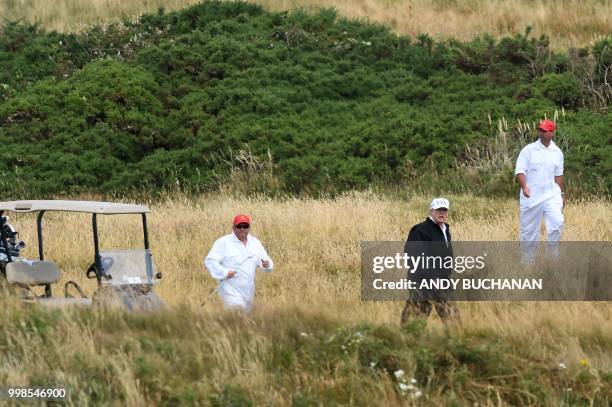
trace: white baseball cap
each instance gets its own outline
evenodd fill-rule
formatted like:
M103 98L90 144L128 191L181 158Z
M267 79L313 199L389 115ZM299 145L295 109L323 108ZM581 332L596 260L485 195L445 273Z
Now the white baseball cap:
M447 199L443 198L434 198L431 203L430 208L431 209L438 209L443 208L450 209L449 201Z

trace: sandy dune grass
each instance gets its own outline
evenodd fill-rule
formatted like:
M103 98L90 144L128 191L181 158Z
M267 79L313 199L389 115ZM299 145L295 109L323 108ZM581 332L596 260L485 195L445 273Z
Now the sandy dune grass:
M256 2L272 10L287 10L303 8L313 11L322 7L335 7L343 17L362 19L387 25L399 33L414 36L425 32L436 38L452 37L467 40L485 32L498 36L511 35L524 32L527 26L533 27L534 35L547 34L551 39L554 47L561 48L586 45L612 32L612 3L608 1L556 0L472 0L462 1L440 0L433 1L417 0L260 0ZM127 18L132 19L143 13L156 12L160 6L169 11L176 10L197 3L197 0L60 0L51 2L43 0L0 0L0 16L9 20L37 21L49 29L61 31L79 31L92 24L114 22Z

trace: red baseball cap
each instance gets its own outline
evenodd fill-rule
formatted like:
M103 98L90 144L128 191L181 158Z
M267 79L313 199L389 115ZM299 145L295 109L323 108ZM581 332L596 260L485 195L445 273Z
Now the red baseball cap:
M241 223L246 223L250 225L251 221L250 217L248 215L244 214L238 214L240 215L236 215L233 220L233 225L237 225Z
M539 125L539 129L541 129L548 132L553 131L556 129L556 126L554 122L550 120L546 119L547 120L542 120Z

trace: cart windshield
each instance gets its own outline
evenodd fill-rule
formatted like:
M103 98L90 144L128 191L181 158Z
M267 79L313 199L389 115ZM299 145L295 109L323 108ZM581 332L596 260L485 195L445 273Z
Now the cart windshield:
M156 284L160 282L156 277L156 272L152 257L150 250L141 249L139 250L118 250L102 252L100 253L103 271L105 275L110 275L112 279L103 279L101 283L111 285L144 284Z

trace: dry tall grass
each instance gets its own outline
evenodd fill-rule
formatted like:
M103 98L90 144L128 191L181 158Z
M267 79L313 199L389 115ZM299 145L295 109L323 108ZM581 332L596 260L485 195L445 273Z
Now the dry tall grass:
M428 198L415 196L407 200L384 198L369 193L350 193L335 199L243 199L217 195L195 199L178 198L153 205L150 217L150 235L155 263L164 276L158 292L169 304L199 310L204 299L216 285L203 266L203 259L215 239L230 232L230 218L240 211L254 216L253 234L262 240L276 264L273 274L258 274L256 304L261 310L294 308L351 323L362 321L397 324L402 304L389 302L364 302L360 300L359 242L363 240L403 240L410 225L425 219ZM612 306L594 303L508 303L504 304L462 303L461 307L466 331L493 330L499 336L516 341L529 341L535 352L554 349L563 361L575 362L586 357L601 368L612 369L612 351L587 354L588 350L581 347L579 337L604 333L612 341ZM451 197L451 223L455 240L515 240L518 235L518 210L516 201L487 199L470 196ZM85 215L48 213L45 217L46 257L55 261L64 272L62 280L75 279L91 293L95 287L93 280L87 280L83 274L93 257L90 217ZM609 201L570 202L565 210L566 222L564 240L574 241L587 240L608 241L612 239L612 231L608 218L612 205ZM135 216L103 216L99 223L102 248L136 247L142 245L139 218ZM35 216L19 215L12 221L29 244L24 257L36 258ZM205 306L209 312L221 311L221 304L216 298ZM554 327L554 332L539 329L543 325Z
M558 0L470 0L462 1L440 0L430 1L418 0L257 0L253 1L273 10L285 10L299 8L313 10L323 7L335 7L343 16L368 20L388 25L396 32L413 36L423 33L428 33L436 38L452 37L467 40L485 32L498 36L511 35L524 32L527 26L532 26L535 35L545 34L550 37L555 48L565 48L571 46L582 46L612 32L612 3L608 1ZM46 28L59 31L79 31L92 24L114 22L127 18L134 18L142 13L155 12L161 6L170 11L179 9L199 2L198 0L58 0L53 2L42 0L0 0L0 17L9 20L21 19L40 22Z
M342 353L341 346L350 346L352 336L326 346L345 330L336 330L334 323L351 328L365 321L376 327L386 326L399 337L399 316L403 304L395 302L364 302L360 300L359 240L403 240L410 226L426 217L428 197L414 196L409 199L383 197L369 193L349 193L335 199L244 199L219 194L194 198L178 196L151 205L150 236L155 263L165 276L157 290L171 309L154 317L129 316L106 310L44 312L20 306L15 300L1 299L0 323L4 333L0 337L3 358L0 368L0 385L67 385L72 391L68 405L90 404L93 397L100 403L134 406L166 404L171 396L176 404L211 403L211 397L231 398L223 386L231 385L258 405L289 405L302 395L343 401L347 404L417 405L425 401L433 406L448 403L451 399L462 404L477 400L486 404L533 404L539 384L528 385L530 372L550 372L556 387L579 382L585 403L597 395L608 401L611 393L603 388L610 382L598 373L612 371L612 307L607 303L459 303L464 327L452 332L485 364L494 363L496 342L508 347L501 356L512 362L510 383L503 377L457 383L430 384L414 357L387 362L404 370L426 394L420 400L398 392L396 380L381 366L364 373L362 361ZM215 239L230 231L230 218L239 211L253 215L253 234L260 238L276 263L272 274L258 273L255 311L247 318L225 312L217 298L202 306L202 301L216 285L203 266L203 259ZM44 218L45 256L57 263L63 271L62 282L76 279L90 295L96 284L83 276L93 257L90 215L47 213ZM487 199L470 196L451 196L451 223L455 240L515 240L519 232L516 201ZM611 240L612 232L608 218L612 203L603 201L570 202L565 210L566 222L565 240ZM142 246L138 215L99 216L102 249ZM36 258L35 214L19 214L10 219L28 245L23 256ZM443 352L445 330L439 319L432 317L422 346L429 346L429 352ZM316 358L317 345L337 349L338 372ZM545 396L552 406L570 399L562 391ZM304 359L293 360L299 349L311 349ZM275 366L288 363L292 366L279 375ZM558 368L559 363L567 365L566 374ZM451 386L452 397L442 389ZM316 345L322 335L326 344ZM549 381L538 376L537 383Z

